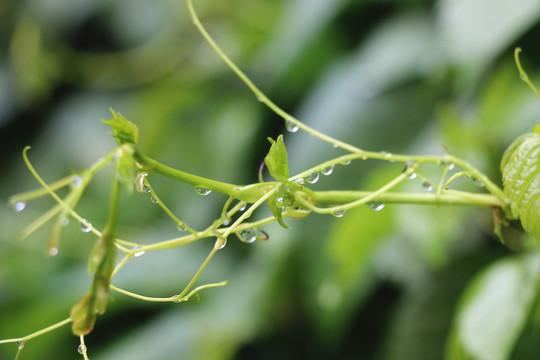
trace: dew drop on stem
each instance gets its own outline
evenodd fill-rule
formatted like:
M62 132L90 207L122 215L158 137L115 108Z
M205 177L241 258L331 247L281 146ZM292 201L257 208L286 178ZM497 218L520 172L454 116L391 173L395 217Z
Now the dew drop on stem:
M182 231L186 231L187 229L184 223L179 223L177 226L177 230Z
M58 253L58 248L56 247L51 247L50 249L49 247L48 254L50 256L56 256Z
M253 243L257 238L257 230L255 229L243 229L238 232L238 235L241 241L247 243Z
M77 350L79 354L82 354L86 353L87 349L86 346L85 346L81 344L79 345Z
M387 159L388 159L392 157L392 153L386 151L382 151L380 152L386 160Z
M289 120L285 120L285 126L288 132L294 133L298 131L299 129L299 128L293 121Z
M195 189L198 194L201 195L205 196L211 193L211 190L205 187L201 186L195 186Z
M76 175L72 177L72 186L76 188L77 187L79 187L82 183L83 182L83 178L81 176L77 175Z
M422 187L425 191L429 192L433 191L433 186L427 181L423 181L422 183Z
M473 177L473 180L476 186L477 185L479 187L484 187L484 185L480 180L475 177Z
M336 210L332 212L332 215L337 218L342 218L344 215L346 211L344 210Z
M440 163L439 164L444 167L447 167L449 171L453 170L455 168L455 164L452 163L446 160L442 160L438 162Z
M16 344L19 350L22 350L24 348L25 344L24 340L20 340L16 341Z
M340 161L341 166L342 165L345 165L346 166L351 164L351 160L349 159L344 159Z
M84 218L83 221L81 223L81 230L83 233L87 233L91 231L91 223L87 222Z
M300 186L304 186L305 184L305 179L302 178L298 178L292 181L293 183L298 185Z
M331 166L326 167L321 170L321 173L326 176L331 175L334 169L334 165L329 165Z
M226 245L227 243L227 239L225 238L218 238L216 241L215 245L215 249L219 250L223 249Z
M62 217L60 220L60 224L65 227L66 226L69 224L69 218L65 217Z
M405 165L402 171L404 173L409 171L415 167L416 167L417 163L416 162L411 160L407 160L405 163ZM412 172L406 177L411 180L415 179L417 176L416 172Z
M15 212L20 212L24 210L26 206L26 202L24 201L17 201L19 202L15 202L13 205Z
M385 206L385 204L379 201L370 201L372 202L368 202L367 204L371 209L375 211L379 211L383 209Z
M158 204L158 200L154 197L153 196L149 199L153 202L151 203Z
M319 179L319 173L317 172L313 172L309 174L308 174L305 179L307 182L312 184L316 183Z
M185 299L180 297L180 295L176 295L176 297L175 295L176 299L172 301L175 303L179 303L184 302L187 300Z
M151 190L147 185L143 185L142 189L143 193L150 193L151 191Z

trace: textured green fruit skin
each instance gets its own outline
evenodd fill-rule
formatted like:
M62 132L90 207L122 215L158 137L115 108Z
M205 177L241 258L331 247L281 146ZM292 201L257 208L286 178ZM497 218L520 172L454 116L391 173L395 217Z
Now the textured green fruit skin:
M540 243L540 134L536 132L537 126L535 132L524 134L519 137L508 147L503 156L501 163L501 170L503 178L504 192L510 205L513 215L517 218L519 218L524 229L529 233Z

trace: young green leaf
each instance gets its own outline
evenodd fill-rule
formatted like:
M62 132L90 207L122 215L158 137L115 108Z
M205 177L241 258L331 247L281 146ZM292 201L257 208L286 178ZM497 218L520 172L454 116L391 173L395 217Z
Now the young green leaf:
M518 338L530 317L538 291L537 270L540 264L537 254L526 255L500 261L490 267L472 280L467 287L458 307L450 337L447 346L446 360L504 360L509 359Z
M276 180L281 181L286 181L289 177L287 153L283 139L283 135L279 135L279 136L275 142L272 138L268 138L271 144L270 150L265 158L265 163L270 173Z
M519 137L508 147L503 156L501 163L501 169L503 177L504 191L508 199L513 215L519 218L524 229L540 243L540 134L536 132L538 125L536 126L535 132L524 134Z
M111 135L117 139L118 144L136 144L138 140L138 127L134 124L126 119L123 115L116 113L113 109L109 109L113 117L114 118L107 120L102 120L102 124L103 123L112 127L113 132Z
M288 230L288 226L283 222L282 214L284 209L291 206L294 201L294 195L290 191L290 187L284 184L281 184L277 191L270 197L268 201L268 205L272 213L280 225Z

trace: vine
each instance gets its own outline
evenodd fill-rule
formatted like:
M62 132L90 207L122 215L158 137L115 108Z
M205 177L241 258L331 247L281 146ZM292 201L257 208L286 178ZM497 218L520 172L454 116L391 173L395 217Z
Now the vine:
M540 148L540 125L536 126L533 133L523 135L509 147L501 163L505 188L501 189L483 173L468 162L450 154L439 156L404 155L364 150L321 133L298 120L273 103L234 63L213 40L198 18L191 0L187 0L188 9L195 25L216 53L248 87L260 101L285 121L286 128L291 132L301 130L348 153L331 159L291 176L289 172L286 146L282 134L276 140L270 139L270 148L264 162L274 181L264 181L261 175L257 184L237 185L206 178L175 169L147 156L137 145L139 135L137 126L111 109L112 119L102 121L111 128L119 146L86 169L49 184L40 177L28 158L29 146L23 150L23 158L31 173L41 185L39 189L12 196L9 201L17 211L22 211L28 201L47 195L53 198L57 204L22 230L22 238L28 237L47 222L56 219L47 251L52 256L58 254L60 236L64 223L71 217L80 223L82 231L94 233L97 239L89 259L89 271L94 274L90 289L72 309L68 318L24 337L0 340L0 344L15 343L18 348L16 360L28 341L71 323L73 333L80 338L79 353L88 360L84 337L93 330L97 314L105 313L110 290L144 301L182 303L203 290L227 285L227 281L196 285L200 276L217 252L224 247L232 233L245 243L268 239L268 235L260 227L275 222L288 229L285 220L303 218L311 213L328 214L341 217L350 209L366 204L379 211L386 203L401 203L431 205L469 205L492 208L495 214L495 233L500 234L500 226L510 219L520 219L525 229L540 242L539 197L539 167L534 168L538 163ZM112 284L115 276L131 259L151 251L165 250L184 246L205 238L215 239L212 248L189 282L177 294L161 298L135 293ZM137 193L149 195L186 235L146 245L117 238L117 229L121 189L129 193L134 189ZM229 196L222 209L221 216L202 230L197 230L176 216L159 196L149 180L153 173L193 186L200 195L218 192ZM330 175L336 166L345 166L354 161L363 161L369 159L401 163L404 169L390 181L373 191L355 191L343 190L315 191L310 188L322 175ZM113 161L115 165L111 189L108 220L104 230L99 230L74 209L95 174ZM451 188L452 182L461 177L471 178L488 193L467 192ZM424 192L410 193L391 191L410 179L420 179ZM435 183L422 174L423 165L434 164L441 166L440 180ZM273 216L250 222L251 215L266 202ZM540 98L540 94L524 72L519 61L519 49L515 49L515 59L521 77ZM63 198L58 195L57 190L69 187L69 193Z

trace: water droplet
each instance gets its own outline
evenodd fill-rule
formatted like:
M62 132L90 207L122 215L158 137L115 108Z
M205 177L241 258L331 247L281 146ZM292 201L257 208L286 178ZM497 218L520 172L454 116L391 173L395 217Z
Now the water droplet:
M13 207L14 207L15 212L20 212L24 210L26 206L26 202L24 201L19 201L15 203L14 203Z
M475 184L479 187L484 187L484 185L480 180L475 177L473 177L473 180Z
M49 248L48 252L49 256L56 256L58 253L58 248L54 247L50 247L52 248Z
M204 196L210 194L211 192L211 190L205 187L201 186L196 186L195 189L197 193Z
M133 257L134 256L135 257L139 257L145 254L145 251L141 251L134 253Z
M425 191L429 192L433 191L433 186L427 181L423 181L422 183L422 187Z
M186 231L187 229L184 223L180 223L177 225L177 229L180 231Z
M147 185L143 185L142 190L144 193L150 193L151 191L151 190Z
M338 148L338 144L335 143L331 146L334 148Z
M385 151L381 151L380 153L382 154L384 158L388 159L392 157L392 153Z
M305 179L301 178L297 178L292 181L293 183L298 185L300 186L304 186L305 184Z
M316 183L319 179L319 173L317 172L313 172L309 174L308 174L305 179L307 182L312 184Z
M24 348L25 344L24 340L20 340L16 341L16 344L19 350L22 350Z
M69 218L65 217L62 217L60 220L60 224L65 227L66 226L69 224Z
M334 165L332 165L327 167L326 167L323 169L321 171L322 174L327 176L331 174L332 174L332 173L334 169Z
M296 132L300 129L299 128L293 121L289 120L285 120L285 125L287 130L292 133Z
M151 199L152 203L157 204L158 204L158 200L154 197L153 196L149 199Z
M238 237L239 235L240 240L246 243L253 243L257 238L257 230L253 229L243 229L238 232Z
M78 175L74 175L72 178L72 186L74 187L78 187L83 183L83 179L82 177Z
M263 98L260 96L256 96L257 101L262 102L263 102Z
M406 172L410 171L417 166L417 165L416 161L408 160L405 163L405 165L402 171L403 173ZM412 172L406 177L411 180L415 179L417 176L416 172Z
M241 212L245 210L247 205L245 203L244 206L243 204L239 210L240 212L241 210Z
M439 162L440 165L444 167L447 167L449 171L453 170L455 168L455 164L451 163L450 162L446 160L443 160Z
M350 164L351 164L351 160L349 159L342 159L340 162L341 165L345 165L346 166Z
M187 301L185 298L181 297L180 296L179 294L174 296L177 297L175 300L172 301L175 303L179 303Z
M225 226L229 225L231 221L231 218L226 216L222 218L222 224Z
M379 211L383 209L385 206L385 204L381 202L377 201L373 201L366 204L375 211Z
M339 218L343 217L346 211L344 210L335 210L337 211L333 211L332 214L334 217Z
M81 231L85 233L87 233L91 231L91 223L87 222L84 218L82 223L81 221Z
M83 354L87 352L87 349L85 345L79 344L81 345L79 345L77 350L79 354Z
M216 241L215 245L215 249L219 250L223 249L226 245L227 243L227 239L225 238L218 238Z

